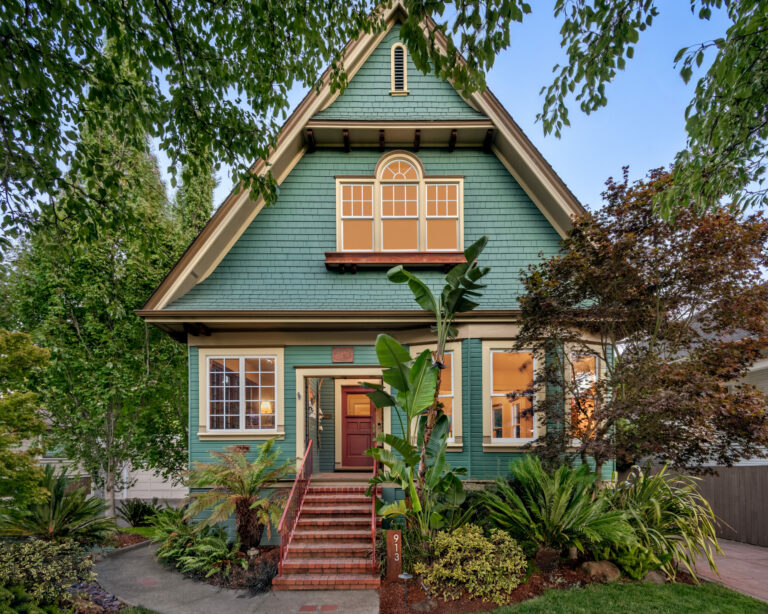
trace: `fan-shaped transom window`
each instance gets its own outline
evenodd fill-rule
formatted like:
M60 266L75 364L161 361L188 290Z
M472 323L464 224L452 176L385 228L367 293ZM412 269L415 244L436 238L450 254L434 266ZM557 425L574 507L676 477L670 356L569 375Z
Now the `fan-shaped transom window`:
M381 172L381 179L389 181L390 180L419 180L419 175L415 167L409 162L405 160L396 159L386 165Z
M359 176L348 180L337 176L338 216L337 251L380 252L454 252L463 250L462 223L463 177L440 176L432 177L426 175L418 158L409 153L393 152L384 156L379 162L375 175L368 180Z
M395 43L391 49L391 86L390 95L408 95L407 84L407 72L406 49L402 43Z

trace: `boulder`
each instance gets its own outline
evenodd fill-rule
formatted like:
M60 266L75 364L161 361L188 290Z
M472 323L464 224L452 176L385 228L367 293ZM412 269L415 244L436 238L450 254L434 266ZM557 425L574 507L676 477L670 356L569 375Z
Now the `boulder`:
M589 577L601 582L613 582L619 579L621 575L620 571L617 566L609 561L589 561L582 564L581 568Z
M665 575L660 571L656 570L653 570L646 573L641 581L645 582L657 584L664 584L666 581Z

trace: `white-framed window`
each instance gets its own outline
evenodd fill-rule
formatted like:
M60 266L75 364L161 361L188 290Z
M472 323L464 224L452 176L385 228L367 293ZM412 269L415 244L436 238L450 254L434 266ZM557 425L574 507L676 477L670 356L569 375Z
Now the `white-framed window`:
M223 355L207 357L208 407L208 419L207 430L214 432L225 432L229 431L262 432L275 431L277 427L277 383L278 357L274 355L230 356Z
M398 42L391 47L391 84L390 95L408 95L407 82L407 49L402 43Z
M341 229L342 251L372 251L374 247L374 208L373 185L349 183L341 185Z
M571 410L571 429L574 439L584 440L585 438L590 437L594 430L594 416L597 400L597 386L599 374L599 358L596 354L586 353L571 354L572 376L571 386L573 392L570 400Z
M489 356L490 367L489 378L490 387L491 433L491 443L512 443L533 441L536 431L534 381L535 366L533 353L508 349L491 349Z
M410 152L396 152L384 154L377 165L373 176L366 180L364 176L337 176L337 250L343 252L459 252L463 250L463 176L426 176L418 158Z
M449 418L451 426L448 438L449 450L458 451L462 444L462 368L461 341L453 341L446 344L444 356L444 364L446 368L442 370L438 399L443 405L443 410ZM435 344L429 345L414 345L410 347L411 354L414 358L426 349L434 352Z

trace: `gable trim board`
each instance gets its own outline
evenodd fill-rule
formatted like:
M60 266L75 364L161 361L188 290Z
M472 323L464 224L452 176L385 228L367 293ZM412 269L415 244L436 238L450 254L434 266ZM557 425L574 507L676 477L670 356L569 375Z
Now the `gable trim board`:
M570 227L572 216L586 213L584 208L515 122L489 89L463 97L467 104L486 115L495 131L492 150L559 234L563 238ZM229 195L149 299L138 315L145 317L164 308L209 276L264 206L263 197L250 198L250 189L243 189L242 182ZM306 152L304 130L316 113L328 107L340 96L340 92L330 92L330 68L321 76L321 87L310 91L283 126L267 162L260 160L253 165L252 172L259 175L271 170L279 186ZM387 24L383 32L363 34L345 47L344 60L350 82L366 60L395 24L405 9L399 1L383 14ZM429 31L434 31L434 22L429 18L423 27ZM444 46L446 37L436 30L437 41ZM446 122L460 128L465 121ZM437 124L428 122L418 122L427 126ZM468 129L478 127L471 121ZM483 126L490 125L483 119Z

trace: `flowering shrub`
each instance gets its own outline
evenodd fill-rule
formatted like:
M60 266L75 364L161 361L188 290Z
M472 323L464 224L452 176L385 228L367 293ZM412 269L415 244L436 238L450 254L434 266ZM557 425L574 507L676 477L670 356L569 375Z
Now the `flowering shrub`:
M506 596L520 584L528 566L523 551L507 533L493 528L486 538L479 526L468 524L452 532L439 532L433 541L434 554L431 563L417 562L414 566L415 572L421 576L426 586L446 600L459 599L464 589L473 597L489 600L501 605L506 601Z

